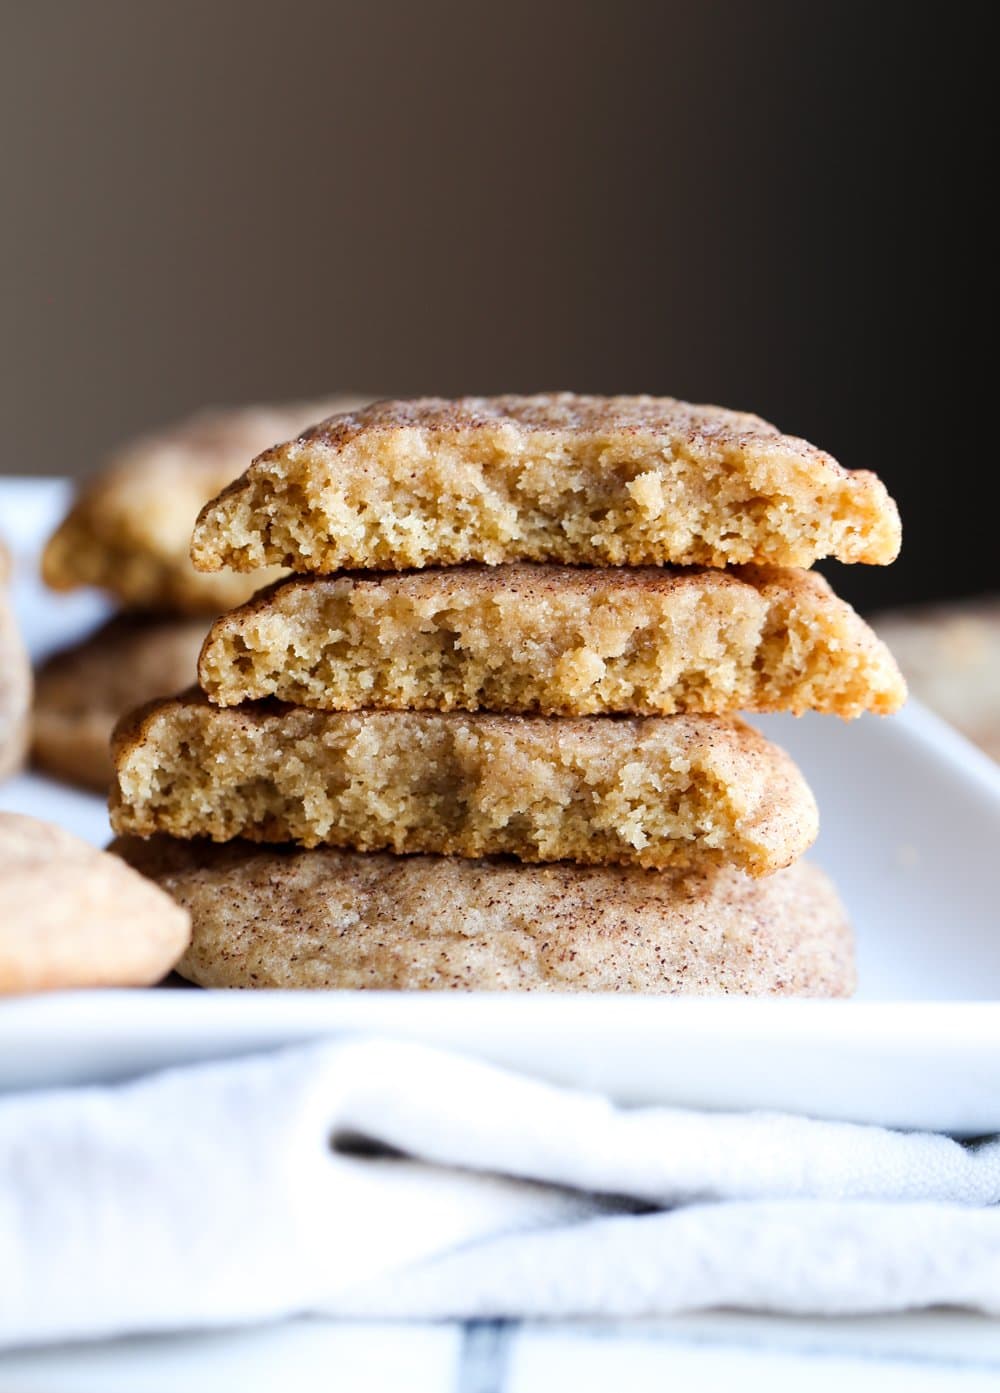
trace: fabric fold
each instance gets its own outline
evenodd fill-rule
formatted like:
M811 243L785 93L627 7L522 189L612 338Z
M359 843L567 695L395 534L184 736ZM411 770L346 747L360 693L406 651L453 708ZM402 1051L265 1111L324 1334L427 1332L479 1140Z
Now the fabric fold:
M0 1101L0 1343L7 1345L251 1322L311 1311L378 1316L649 1315L721 1305L794 1312L886 1311L943 1303L1000 1311L1000 1210L1000 1146L995 1139L970 1148L943 1137L766 1114L704 1114L668 1108L623 1109L598 1096L552 1086L446 1051L391 1040L349 1038L247 1058L175 1069L124 1085L9 1096Z

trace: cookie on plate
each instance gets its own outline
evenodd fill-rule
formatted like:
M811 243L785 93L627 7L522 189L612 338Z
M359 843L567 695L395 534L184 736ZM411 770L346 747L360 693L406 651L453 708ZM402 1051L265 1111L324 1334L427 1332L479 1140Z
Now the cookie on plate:
M32 686L30 662L8 598L7 587L10 563L4 547L0 543L0 779L8 776L20 766L26 749Z
M251 570L272 564L320 574L344 568L400 569L468 562L538 561L596 565L697 564L716 566L757 563L807 567L828 554L846 562L890 563L899 551L900 527L896 506L874 473L846 471L829 455L752 415L656 397L599 397L562 394L378 402L358 412L342 413L258 457L243 476L203 509L193 536L192 557L200 571Z
M737 718L704 716L550 719L543 717L384 711L327 713L270 702L231 708L215 708L197 691L153 704L124 719L114 735L116 785L111 794L112 824L117 833L262 841L479 856L510 854L523 860L631 863L652 867L724 861L763 876L793 861L813 842L819 826L815 802L801 774L787 755Z
M791 568L742 568L731 571L652 568L596 569L516 563L500 567L467 566L402 574L296 578L278 584L214 623L201 654L199 682L213 703L227 706L272 696L294 704L329 710L380 708L541 713L549 715L714 713L811 709L853 718L864 711L893 712L905 699L905 686L889 651L820 575Z
M36 690L33 714L32 755L35 765L53 776L105 794L114 776L109 743L116 723L125 713L159 696L175 694L191 685L206 626L206 620L164 617L138 613L117 615L80 643L54 654L42 664L36 675Z
M892 648L916 696L994 758L1000 762L1000 597L992 597L887 613L872 621L881 636Z
M244 600L278 572L251 580L236 575L200 576L189 562L191 529L201 507L244 470L257 452L333 412L359 404L354 397L270 407L246 407L206 411L123 447L93 479L83 485L69 513L47 545L43 558L43 576L57 591L92 585L106 590L126 607L212 616Z
M652 993L838 996L851 994L855 978L851 929L833 887L818 868L803 862L756 882L731 869L689 874L621 867L529 866L509 862L261 847L244 842L217 845L158 837L151 840L121 839L111 848L169 892L192 916L192 941L177 970L192 981L208 987L617 991Z
M189 914L168 895L117 858L94 848L57 826L18 814L0 812L0 995L62 988L100 987L154 984L168 973L189 943Z

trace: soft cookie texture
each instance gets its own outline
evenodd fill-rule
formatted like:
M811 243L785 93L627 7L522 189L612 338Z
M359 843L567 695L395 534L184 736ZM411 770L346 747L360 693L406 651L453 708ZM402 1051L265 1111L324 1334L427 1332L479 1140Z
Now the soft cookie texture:
M361 399L350 397L311 403L209 410L123 447L103 470L83 486L68 515L48 543L42 560L45 582L59 591L87 585L105 589L127 607L212 616L247 599L257 587L278 574L247 579L236 575L200 576L189 562L191 530L200 508L245 469L257 452L331 413L358 405Z
M192 981L208 987L617 991L652 993L841 996L851 993L855 981L852 936L843 908L821 870L803 862L756 882L729 868L685 874L620 867L529 866L506 862L259 847L241 841L222 846L157 837L148 842L121 838L112 849L162 886L191 914L194 936L177 970Z
M181 698L153 704L125 719L113 739L117 784L111 793L112 822L116 833L233 839L480 856L508 853L526 861L574 860L659 866L726 861L759 876L790 863L812 843L819 827L815 801L790 758L737 718L703 717L566 719L455 713L381 712L326 713L269 702L228 709L212 707L198 691Z
M469 566L402 574L298 578L281 583L215 622L198 664L200 684L213 703L227 705L269 697L325 711L376 708L542 713L552 715L714 713L811 709L852 718L867 710L889 713L903 703L905 686L888 649L819 574L790 568L744 568L733 571L566 567L514 563L494 568Z
M258 457L244 475L202 510L194 535L191 554L198 569L250 571L270 564L323 574L343 568L398 569L468 562L534 561L602 565L762 563L806 567L828 554L846 562L889 563L899 551L900 529L896 506L874 473L845 471L831 456L754 416L665 398L561 395L387 401L336 416Z
M121 715L159 696L167 696L189 687L195 674L198 655L205 634L206 620L123 614L112 619L80 643L54 654L37 672L33 724L32 756L36 765L56 777L106 794L113 776L109 740Z
M20 815L0 812L0 994L31 992L58 988L148 985L159 981L173 966L190 941L190 915L167 894L113 856L92 847L55 825Z
M5 550L0 543L0 779L8 776L20 766L26 749L32 686L30 662L8 599L6 587L9 571L9 561Z

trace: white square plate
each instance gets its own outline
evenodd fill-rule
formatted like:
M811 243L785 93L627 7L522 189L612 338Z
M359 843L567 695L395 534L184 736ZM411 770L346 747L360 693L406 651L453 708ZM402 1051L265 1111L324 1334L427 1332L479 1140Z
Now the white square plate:
M351 1030L447 1043L550 1079L603 1090L620 1099L727 1108L767 1108L972 1134L1000 1129L1000 768L913 702L890 720L771 717L755 722L793 754L811 783L820 805L823 829L814 854L835 879L857 927L860 989L851 1002L363 993L234 993L181 990L65 994L0 1002L0 1088L10 1089L126 1077L151 1068ZM65 504L66 485L59 481L0 480L0 529L17 553L16 604L35 655L84 632L104 611L95 596L51 597L34 580L38 545ZM47 816L101 845L110 835L101 801L27 775L0 786L0 807Z

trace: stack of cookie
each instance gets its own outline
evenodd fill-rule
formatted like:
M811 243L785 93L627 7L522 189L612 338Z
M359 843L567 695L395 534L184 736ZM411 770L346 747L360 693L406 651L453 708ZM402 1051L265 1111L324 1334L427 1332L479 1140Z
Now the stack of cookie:
M191 684L208 619L250 597L263 581L234 574L197 573L189 558L191 528L201 507L243 471L249 458L275 440L324 415L361 405L359 398L338 398L321 403L208 410L122 447L99 473L81 488L70 510L49 541L43 557L43 576L53 590L100 587L120 606L120 611L83 641L50 656L37 673L33 728L33 760L53 776L105 793L112 778L108 743L117 718L140 703Z
M179 969L193 981L216 986L441 987L839 995L853 988L851 935L835 893L820 871L798 860L818 831L816 803L792 760L738 718L736 711L892 712L905 693L889 651L809 567L820 556L885 565L899 549L899 516L883 485L754 417L665 399L562 396L387 402L331 418L292 442L270 449L200 514L191 554L202 571L285 566L299 573L216 622L200 654L200 689L138 711L118 729L112 815L121 853L191 910L194 940Z

